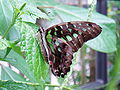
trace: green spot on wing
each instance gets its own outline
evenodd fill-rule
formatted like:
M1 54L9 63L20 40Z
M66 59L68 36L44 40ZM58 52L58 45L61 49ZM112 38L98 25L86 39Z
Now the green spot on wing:
M52 43L49 43L50 49L51 47L52 52L54 52L54 48Z
M62 37L61 39L65 42L67 41Z
M92 28L88 27L88 31L89 30Z
M58 33L54 32L55 35L58 35L56 34Z
M70 42L72 39L68 34L66 37Z
M48 33L49 35L51 32L51 30L49 30Z
M73 35L74 39L75 38L78 36L75 32Z
M58 51L61 52L61 50L62 49L58 48Z
M54 27L55 31L56 31L59 29L55 28Z
M57 42L56 40L55 43L58 47L59 43L58 40Z
M49 42L52 42L52 38L51 40L52 36L53 35L49 34L46 36L46 40Z
M71 31L72 33L72 29L68 29L70 33Z
M82 28L83 31L86 31L88 29Z

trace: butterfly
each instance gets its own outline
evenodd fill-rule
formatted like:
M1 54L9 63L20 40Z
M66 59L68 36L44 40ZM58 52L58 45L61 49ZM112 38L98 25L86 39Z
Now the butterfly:
M46 29L45 29L42 27L39 28L40 33L40 37L41 43L42 53L46 61L50 66L52 73L56 76L64 78L64 77L70 70L70 65L72 64L73 54L74 53L78 51L78 49L82 47L85 42L96 37L101 33L102 29L100 26L95 23L84 21L72 21L70 22L66 22L55 25L52 26Z

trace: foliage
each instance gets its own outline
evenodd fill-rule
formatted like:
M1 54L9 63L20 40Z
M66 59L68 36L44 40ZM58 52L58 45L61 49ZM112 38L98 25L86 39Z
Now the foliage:
M12 81L0 81L0 89L4 89L13 90L28 90L28 89L27 85L20 83L16 83Z
M118 84L120 79L119 80L120 72L120 20L119 19L120 15L119 17L120 13L119 14L120 11L118 11L120 7L119 3L120 5L120 1L110 1L108 5L109 5L109 14L108 12L109 17L110 17L114 18L117 24L116 27L117 31L116 29L117 33L116 32L117 36L117 50L114 54L113 52L113 55L112 55L114 59L110 61L112 62L112 68L109 74L110 76L109 77L110 79L107 87L106 90L119 90L119 88ZM115 8L117 9L114 9Z
M36 20L36 18L43 18L47 19L51 22L50 26L61 22L62 21L66 22L69 21L74 21L78 20L79 21L83 20L87 20L87 15L88 11L86 9L72 6L62 5L59 4L55 2L51 2L51 0L4 0L0 0L0 17L1 15L0 22L0 61L4 61L9 63L20 71L23 75L24 76L22 76L15 72L10 68L3 66L5 65L0 65L0 89L3 88L10 90L25 90L29 88L29 90L44 90L45 86L54 87L61 87L61 86L45 84L50 81L48 80L49 76L48 71L49 70L47 65L44 60L39 46L39 42L36 37L35 35L37 32L38 28L35 24ZM95 12L93 12L94 17L91 18L91 21L96 23L100 25L103 29L103 31L99 37L86 43L88 46L96 50L109 53L110 52L112 52L116 50L116 45L115 26L115 22L111 19ZM63 81L62 86L64 88L71 89L64 86L66 82L64 83ZM67 75L64 81L67 80ZM39 6L38 9L35 7ZM4 80L9 80L7 81L2 81Z
M119 80L120 72L120 60L119 62L120 58L120 48L119 43L120 45L120 40L118 38L119 42L118 40L118 46L115 57L115 62L112 70L110 83L109 84L107 88L105 89L108 90L114 90L112 89L116 90L115 89L117 90L117 85L120 79Z

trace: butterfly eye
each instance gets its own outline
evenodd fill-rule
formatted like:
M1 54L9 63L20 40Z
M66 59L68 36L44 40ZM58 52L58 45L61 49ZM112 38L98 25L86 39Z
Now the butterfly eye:
M79 35L75 33L73 35L74 39L75 38Z

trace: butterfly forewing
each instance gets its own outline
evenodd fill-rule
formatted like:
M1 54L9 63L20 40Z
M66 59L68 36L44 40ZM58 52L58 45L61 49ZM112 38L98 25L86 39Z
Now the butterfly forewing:
M55 25L45 30L44 31L42 27L40 30L41 30L41 39L43 55L45 56L46 61L50 64L51 70L55 76L64 77L70 70L70 65L72 64L73 54L74 52L78 51L78 49L82 47L83 43L98 36L101 32L101 28L100 26L96 24L91 22L78 21L74 21L72 22L68 22Z

